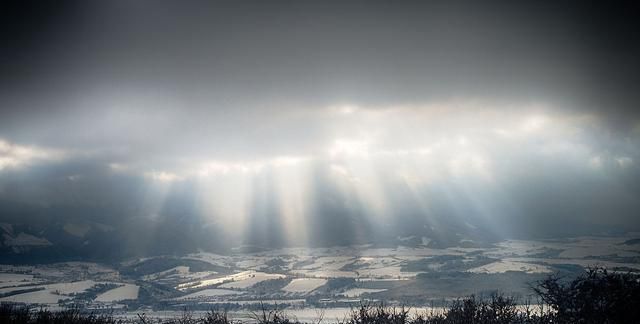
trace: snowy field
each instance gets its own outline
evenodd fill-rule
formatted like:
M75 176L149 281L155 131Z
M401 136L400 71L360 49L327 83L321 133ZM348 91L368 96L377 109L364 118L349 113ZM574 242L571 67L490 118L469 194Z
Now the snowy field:
M527 273L550 273L553 271L547 266L540 265L529 263L514 261L502 260L468 270L469 272L476 273L504 273L510 271L522 272Z
M272 274L260 272L255 272L249 271L247 274L241 277L237 277L233 279L233 282L226 283L219 286L221 288L230 288L243 289L251 287L256 284L263 281L275 279L286 278L286 276L281 274Z
M40 285L25 286L0 289L1 294L9 293L25 289L39 289L36 291L31 291L0 298L0 302L11 302L41 304L57 304L59 301L72 299L74 295L85 292L89 289L99 284L104 284L109 282L96 282L92 280L81 281ZM109 290L97 296L96 301L103 302L111 302L129 299L137 299L139 287L131 284L124 284L124 286ZM113 285L118 283L109 283Z
M12 273L0 273L0 288L21 286L35 284L43 282L43 280L34 278L34 276L30 274Z
M195 299L211 297L227 296L241 294L243 293L240 291L225 289L205 289L200 291L196 292L177 298L177 300L191 300Z
M231 301L243 305L259 303L260 299L274 300L280 303L305 305L306 299L324 299L342 302L371 298L368 294L377 293L375 298L385 298L386 294L399 297L404 291L398 288L420 282L420 273L463 272L469 274L508 274L519 273L535 277L566 269L576 271L591 266L602 266L619 271L640 271L640 244L633 240L639 238L639 234L609 237L581 237L558 240L506 240L484 248L466 248L458 247L435 249L424 246L378 248L370 245L323 248L287 248L251 253L237 253L226 255L201 252L178 257L166 266L162 263L138 276L124 275L118 271L119 267L132 267L154 258L133 259L119 265L107 265L88 262L68 262L40 265L0 265L0 302L34 303L52 306L71 301L86 292L85 303L94 302L104 307L121 307L128 300L136 300L145 287L164 287L166 295L161 295L158 300L185 303L199 302L216 304ZM98 284L112 283L119 287L100 290ZM202 261L205 265L194 265L193 260ZM79 228L70 229L80 234ZM181 259L187 263L181 265Z
M287 276L280 274L272 274L254 271L250 270L230 275L209 279L184 283L177 287L179 290L194 289L216 285L220 285L219 288L235 288L239 289L248 288L262 281L273 279L285 278Z
M130 284L125 284L124 286L112 289L105 292L101 294L96 297L95 301L100 302L114 302L126 300L135 300L138 298L139 290L139 286Z
M358 297L362 295L362 294L371 293L382 292L388 290L386 289L376 289L358 288L354 288L345 291L340 295L342 295L346 297Z
M297 278L292 280L289 284L282 289L283 291L293 293L308 293L326 284L327 280L326 279L304 278Z

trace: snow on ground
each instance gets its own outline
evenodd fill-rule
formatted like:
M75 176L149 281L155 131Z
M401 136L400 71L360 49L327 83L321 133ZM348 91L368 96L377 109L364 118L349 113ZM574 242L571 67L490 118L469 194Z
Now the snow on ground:
M163 271L143 276L141 280L150 281L168 279L174 280L176 279L181 280L185 280L194 281L199 280L217 275L219 272L213 271L190 272L190 268L187 266L179 266Z
M496 248L485 251L484 255L495 258L515 257L519 257L528 256L534 254L540 253L545 251L544 249L550 247L538 241L508 240L507 240L496 244Z
M51 290L43 290L31 292L0 298L0 302L28 303L47 304L57 304L59 300L71 298L67 296L54 294Z
M414 278L418 273L410 272L402 272L401 267L404 262L414 259L415 258L408 258L405 256L378 256L374 257L360 257L355 264L358 266L356 272L361 276L377 278Z
M0 302L14 302L27 303L50 304L57 304L59 300L71 299L73 294L81 293L98 284L108 282L96 282L92 280L85 280L83 281L61 283L5 288L0 289L0 294L7 293L14 291L26 289L34 289L38 288L42 290L23 293L11 296L0 298ZM124 286L109 290L99 295L96 299L96 301L108 302L126 299L137 299L139 287L135 285L128 284L124 284Z
M585 258L597 256L604 256L615 255L623 257L631 257L640 255L640 247L636 246L632 246L621 244L626 240L623 238L582 238L573 243L566 246L564 251L560 253L559 257L564 258Z
M83 292L97 284L97 282L90 280L83 280L85 281L80 281L65 283L57 283L43 286L48 290L59 293L59 294L66 295Z
M193 281L211 277L219 274L217 273L219 272L211 271L203 271L201 272L192 272L185 274L175 275L169 276L172 277L178 277L182 279L185 279Z
M245 260L241 260L237 262L235 262L235 266L242 269L251 269L255 270L259 268L264 265L264 264L263 260L253 259L255 258L250 258Z
M584 268L596 266L607 267L605 268L625 267L640 270L640 264L636 263L622 263L610 261L595 259L559 259L537 258L513 258L513 260L528 262L538 262L553 265L564 265L562 264L578 265Z
M640 246L629 246L622 243L632 237L630 236L623 236L619 237L578 237L569 239L561 240L525 241L527 240L507 240L496 244L497 248L488 251L484 254L491 257L521 257L530 256L552 249L560 251L558 258L573 259L577 259L588 258L596 256L606 256L615 255L623 257L627 257L640 256Z
M0 293L5 293L13 291L31 288L42 288L42 290L31 292L0 298L1 301L31 303L56 304L61 299L68 299L70 294L83 292L97 283L91 280L82 281L67 283L60 283L45 285L37 285L33 286L8 288L0 289Z
M143 276L142 279L145 280L155 280L161 277L168 275L176 274L181 275L185 275L189 274L189 269L191 269L187 266L178 266L164 271L158 272Z
M425 247L374 248L370 246L319 248L289 248L249 254L237 254L226 256L203 252L188 255L185 259L196 259L220 266L248 270L230 275L223 275L212 271L192 272L184 265L144 277L145 281L164 280L173 284L188 281L175 287L183 291L195 288L210 288L186 296L200 297L229 296L247 293L242 291L225 289L245 289L265 280L284 278L286 275L265 273L263 269L270 261L277 258L283 261L282 267L288 270L287 275L301 275L306 278L296 278L281 290L286 293L308 293L326 283L326 279L344 277L365 281L405 280L414 277L416 273L400 272L401 267L407 262L437 255L477 255L496 258L496 262L468 270L477 273L503 273L509 271L532 273L550 273L556 264L575 264L583 267L597 265L608 267L624 267L640 269L640 264L635 262L634 257L640 256L640 245L623 244L627 239L639 238L640 234L632 236L600 237L582 237L558 240L543 240L539 241L511 240L501 242L490 248L464 248L432 249ZM69 299L73 293L82 292L98 283L120 281L117 270L93 263L69 262L48 265L26 266L0 265L0 294L23 289L40 288L44 290L3 297L0 301L18 301L55 304L61 299ZM133 296L134 284L119 288L101 294L99 300L117 300L124 295ZM345 290L343 298L356 298L362 293L382 291L378 289L356 289ZM71 278L89 278L94 279L69 283L42 284L44 282L56 282L67 281ZM28 234L4 234L14 240ZM211 298L218 302L225 298ZM13 228L4 228L5 233Z
M416 248L400 246L396 248L372 248L364 249L358 252L361 257L381 257L385 256L402 257L428 256L443 255L461 255L465 253L451 249L434 249L423 247Z
M252 271L244 271L239 273L205 280L188 282L178 285L177 289L182 290L193 288L200 288L220 284L219 288L248 288L259 282L272 279L284 278L285 276L281 274L274 274Z
M34 279L33 275L28 274L8 273L0 273L0 288L18 286L22 285L26 285L34 283L37 283L41 280Z
M354 261L354 257L348 256L341 256L325 256L319 257L314 260L314 263L301 267L301 269L310 270L318 269L327 270L337 270L350 263Z
M232 304L245 305L258 305L262 304L269 305L297 305L302 306L306 303L306 299L280 299L264 300L256 299L254 300L234 300ZM223 300L221 301L213 301L207 303L209 304L225 304L230 302Z
M299 274L311 277L324 278L334 278L343 277L354 278L358 275L353 271L347 270L347 271L339 269L353 262L357 259L352 256L322 256L315 258L311 264L308 264L291 271L293 274Z
M539 263L551 265L558 264L570 264L584 267L595 266L601 266L609 268L622 267L640 269L640 264L621 259L625 257L632 261L634 257L640 257L640 246L631 246L623 243L627 240L636 236L617 236L615 237L581 237L559 240L528 241L520 240L508 240L497 244L496 248L487 250L482 253L486 256L500 259L507 261L530 263ZM558 251L558 255L544 256L550 251Z
M124 286L112 289L100 294L95 299L95 301L102 302L112 302L126 300L134 300L138 298L139 286L130 284L125 284Z
M346 297L358 297L363 294L368 293L373 293L385 291L388 289L374 289L358 288L354 288L345 291L340 295L342 295Z
M312 258L306 255L282 254L275 254L271 251L268 252L261 253L258 255L251 254L245 255L238 255L234 256L233 261L236 267L247 270L254 270L259 271L262 269L267 268L270 261L277 259L283 262L279 265L282 269L291 270L294 264Z
M4 287L0 288L0 295L2 295L13 292L15 291L28 289L41 287L43 286L39 286L35 285L34 286L28 285L24 285L22 286L14 286Z
M477 273L504 273L510 271L516 271L528 273L549 273L553 271L547 266L535 264L513 261L502 260L478 267L474 268L468 270L468 272Z
M221 288L237 288L241 289L248 288L260 282L267 280L284 278L287 276L280 274L272 274L260 272L247 271L249 273L243 276L234 278L232 282L226 283L219 286Z
M0 273L0 282L4 282L25 281L29 281L34 277L31 275L23 274L9 273Z
M37 268L32 271L32 273L38 276L49 278L62 278L66 276L66 272L59 269L49 268Z
M204 298L209 297L226 296L231 295L242 294L242 292L233 290L225 289L206 289L201 291L196 292L177 298L177 300L184 300Z
M306 278L298 278L292 280L289 284L281 289L284 291L294 293L307 293L312 291L319 287L324 285L327 281L326 279Z
M411 278L416 276L416 273L410 272L401 272L401 266L385 266L387 267L373 268L367 268L357 271L362 275L370 277L381 278Z
M444 255L465 255L468 251L449 249L432 249L424 247L418 248L405 247L401 246L396 248L372 248L368 246L358 246L354 247L321 248L313 249L306 249L297 251L305 256L312 255L312 263L291 269L291 273L308 277L323 278L363 278L367 277L380 279L384 278L405 279L415 277L416 273L401 272L400 268L406 261L419 260L427 256ZM353 263L353 266L343 270L344 267ZM285 251L291 254L295 251ZM303 260L302 256L297 260Z
M329 270L320 270L296 270L290 271L294 274L301 275L308 277L325 278L355 278L359 276L353 271Z
M32 272L35 268L35 266L18 265L4 264L0 264L0 272L7 273L28 273Z
M66 262L53 264L56 268L61 268L66 271L70 272L74 272L80 269L88 274L93 275L100 274L113 273L117 272L114 269L103 265L91 262L85 262L76 261L72 262Z

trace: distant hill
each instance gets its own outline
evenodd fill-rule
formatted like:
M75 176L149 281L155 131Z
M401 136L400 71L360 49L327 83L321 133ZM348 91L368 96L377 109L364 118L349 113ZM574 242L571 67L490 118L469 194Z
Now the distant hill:
M637 239L631 239L624 242L621 244L628 245L636 245L640 244L640 238L635 238Z

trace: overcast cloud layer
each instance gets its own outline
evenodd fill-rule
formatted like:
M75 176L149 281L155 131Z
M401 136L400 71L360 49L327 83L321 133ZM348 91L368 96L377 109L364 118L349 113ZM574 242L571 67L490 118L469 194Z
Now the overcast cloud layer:
M414 225L434 236L450 222L497 237L561 236L600 232L640 230L640 115L636 112L640 91L638 7L631 4L592 5L553 2L536 4L429 2L376 2L334 3L278 2L197 4L117 1L106 3L73 3L3 8L0 86L0 219L17 223L23 215L55 223L55 218L122 224L123 220L142 219L146 225L166 222L231 233L239 233L241 243L286 244L361 242L371 233L391 228L399 235L422 234Z

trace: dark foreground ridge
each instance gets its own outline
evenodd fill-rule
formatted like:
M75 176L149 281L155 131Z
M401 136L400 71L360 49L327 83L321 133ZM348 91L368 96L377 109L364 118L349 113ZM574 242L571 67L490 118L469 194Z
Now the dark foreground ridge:
M410 315L410 308L385 307L381 305L362 305L358 308L354 309L341 320L336 320L337 324L495 324L592 323L596 324L621 323L640 323L640 278L637 274L609 272L605 269L595 268L571 281L566 281L556 276L551 276L531 287L539 298L537 305L519 305L514 298L497 294L480 300L472 296L452 302L449 307L439 312L435 311L414 315ZM23 324L104 324L131 323L148 324L152 323L173 324L242 324L242 321L232 320L225 311L212 310L199 318L186 311L180 316L170 319L159 319L140 314L135 318L118 318L110 314L84 313L77 309L71 309L57 312L41 309L31 309L25 305L4 304L0 305L0 323ZM300 324L295 318L288 318L283 310L262 308L262 312L253 313L253 322L260 324ZM320 314L317 324L323 320Z

